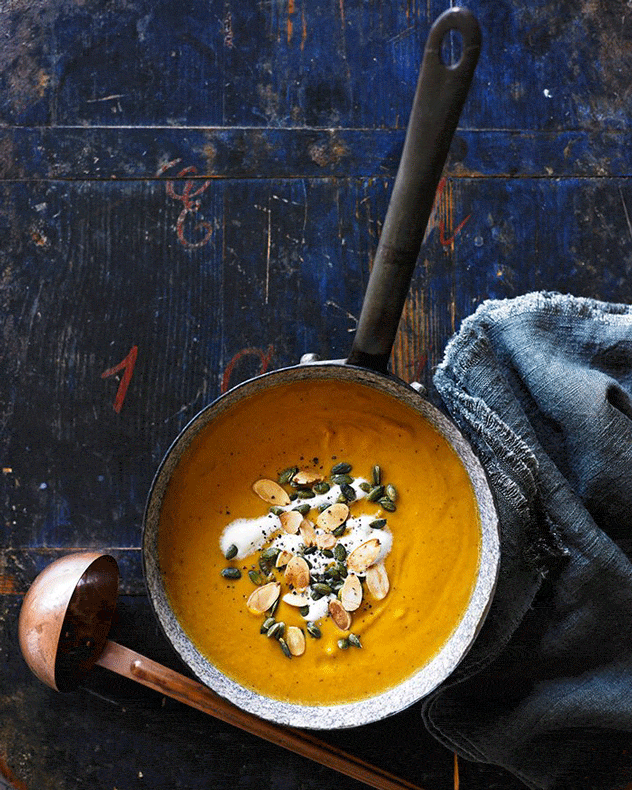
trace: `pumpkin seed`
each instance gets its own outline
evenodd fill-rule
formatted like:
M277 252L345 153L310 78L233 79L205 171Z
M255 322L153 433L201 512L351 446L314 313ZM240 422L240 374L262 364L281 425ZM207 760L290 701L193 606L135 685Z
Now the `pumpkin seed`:
M267 479L260 479L254 483L252 487L255 493L262 499L272 505L284 506L288 505L290 499L286 491L275 481Z
M334 555L332 550L327 548L323 548L325 549L321 549L321 552L324 557L329 558L333 558Z
M387 520L383 518L381 519L377 519L369 523L369 526L374 529L382 529L386 526L387 522Z
M333 591L329 585L321 582L317 582L312 585L312 589L323 596L331 594Z
M339 562L344 562L347 556L347 551L345 547L342 543L337 543L334 549L334 555L335 559Z
M309 635L316 639L320 639L322 635L319 627L315 623L310 621L306 623L306 628Z
M349 645L349 640L346 638L342 638L337 641L337 645L339 649L348 649Z
M359 487L363 492L368 493L371 489L372 488L371 484L365 481L361 481L363 482L359 483Z
M380 465L374 465L372 471L372 478L374 486L378 486L381 484L381 480L382 474Z
M269 512L274 515L279 516L284 512L283 508L279 506L272 506Z
M339 462L332 467L331 472L333 475L340 474L346 474L350 472L352 468L352 465L346 462Z
M268 638L273 638L278 639L284 635L285 629L285 623L281 621L277 621L269 628L266 634Z
M268 630L274 625L275 621L275 617L267 617L263 622L260 629L260 634L267 634Z
M224 556L227 560L231 560L235 558L238 552L238 548L235 544L231 544L227 549Z
M299 499L309 499L315 497L315 493L312 489L306 488L302 488L297 491L297 495Z
M274 561L280 552L280 548L271 546L266 548L262 551L260 555L262 559L268 561Z
M383 497L378 500L378 502L383 509L389 512L395 512L397 508L394 502L390 498L386 497Z
M287 658L292 658L292 654L286 642L283 638L279 638L279 643L282 651Z
M263 581L259 572L255 570L251 570L247 573L252 583L256 585L261 585Z
M305 617L309 614L310 608L308 604L307 606L303 606L299 609L299 613L301 616Z
M384 486L378 485L373 487L367 496L367 500L371 502L377 501L383 496L384 492Z
M275 621L268 629L266 633L266 636L271 639L277 639L283 635L285 630L285 623L278 621L280 622Z
M391 484L387 484L385 491L386 495L393 503L397 500L398 494L396 487Z
M279 475L278 478L278 483L282 485L290 482L294 476L298 471L298 467L295 466L284 469Z
M332 531L332 534L336 537L340 537L345 534L346 528L346 523L344 523Z
M228 567L221 570L221 575L225 578L235 580L241 578L241 572L239 568L233 567Z
M330 490L330 486L328 482L323 481L317 483L313 486L313 490L318 494L322 494L326 493Z
M304 516L308 514L311 508L312 507L308 504L310 503L303 503L293 508L293 511L299 512L300 514Z
M341 485L341 492L342 494L348 502L354 501L356 498L356 493L352 486L345 483Z
M339 485L341 486L345 484L350 484L353 482L353 478L349 475L345 474L339 474L332 477L332 481L335 485Z
M350 633L347 638L348 640L349 645L359 648L362 648L362 645L360 639L356 634Z

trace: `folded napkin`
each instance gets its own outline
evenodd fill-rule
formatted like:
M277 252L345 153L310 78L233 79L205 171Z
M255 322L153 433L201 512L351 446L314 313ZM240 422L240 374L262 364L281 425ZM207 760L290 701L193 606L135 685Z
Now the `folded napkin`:
M466 758L505 767L531 789L568 788L575 790L612 790L632 782L632 478L632 307L549 293L533 293L511 300L485 302L463 325L449 344L433 381L446 408L469 440L485 467L497 504L501 530L501 569L490 613L471 651L451 679L427 699L422 710L426 727L443 743Z

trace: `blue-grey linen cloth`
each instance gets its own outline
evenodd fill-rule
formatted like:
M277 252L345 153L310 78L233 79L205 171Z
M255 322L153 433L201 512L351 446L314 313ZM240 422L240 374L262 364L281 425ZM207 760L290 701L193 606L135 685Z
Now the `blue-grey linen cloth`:
M612 789L632 782L632 403L632 307L551 293L533 293L510 300L484 302L449 343L433 381L447 410L470 441L486 470L499 512L502 556L498 584L489 615L471 651L452 678L427 699L423 708L424 723L437 738L466 758L505 767L530 788Z

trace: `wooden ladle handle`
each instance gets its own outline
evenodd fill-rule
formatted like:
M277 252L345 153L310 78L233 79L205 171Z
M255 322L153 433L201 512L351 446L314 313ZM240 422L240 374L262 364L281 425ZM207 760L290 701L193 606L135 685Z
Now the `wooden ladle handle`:
M102 653L96 663L101 666L232 725L380 790L420 790L420 788L356 757L346 753L300 730L273 724L239 709L200 683L176 672L108 639Z

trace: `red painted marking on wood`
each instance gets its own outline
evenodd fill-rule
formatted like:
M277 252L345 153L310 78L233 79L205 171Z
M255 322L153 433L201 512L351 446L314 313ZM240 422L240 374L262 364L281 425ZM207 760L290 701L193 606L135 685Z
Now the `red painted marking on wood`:
M108 369L101 374L101 378L104 379L108 377L124 371L123 375L119 384L113 407L116 413L120 413L132 376L138 353L138 348L135 344L130 350L128 354L120 363L113 367Z
M432 216L429 224L432 227L437 227L439 231L439 237L440 243L444 246L451 246L454 242L456 237L471 218L471 214L465 217L450 233L450 235L446 235L445 220L436 218L437 212L447 186L447 177L443 176L440 181L437 188Z
M264 353L263 349L251 347L245 348L235 354L226 367L224 373L220 390L222 394L228 391L230 379L234 369L239 360L246 356L254 356L260 358L260 375L266 372L270 364L274 350L271 344Z
M185 223L188 216L196 214L201 206L201 200L192 200L205 192L212 180L206 180L196 187L196 181L192 179L186 179L182 192L176 192L174 180L166 181L166 192L169 197L182 203L183 207L176 222L176 231L178 239L182 245L189 249L203 246L210 241L213 231L212 225L205 221L200 221L194 226L194 230L204 234L200 241L193 242L185 237ZM162 165L157 172L157 176L161 176L168 170L180 163L182 159L176 159ZM197 175L197 167L189 166L184 168L177 174L177 178L182 179L189 175Z
M445 224L442 219L439 223L439 231L440 243L444 246L451 246L454 242L455 238L472 216L468 214L455 228L450 236L445 236Z
M0 775L16 790L28 790L27 785L16 777L13 772L9 767L4 757L0 756Z

